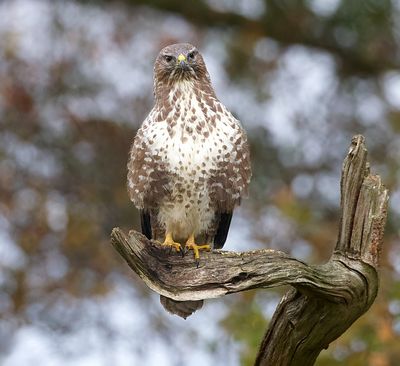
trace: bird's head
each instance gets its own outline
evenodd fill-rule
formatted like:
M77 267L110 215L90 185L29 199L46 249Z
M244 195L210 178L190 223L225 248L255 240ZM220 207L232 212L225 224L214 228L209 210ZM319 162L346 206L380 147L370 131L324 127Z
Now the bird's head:
M162 49L157 57L154 67L155 82L162 82L173 83L178 81L195 79L200 80L204 79L209 81L209 76L203 59L196 47L188 43L179 43L170 45Z

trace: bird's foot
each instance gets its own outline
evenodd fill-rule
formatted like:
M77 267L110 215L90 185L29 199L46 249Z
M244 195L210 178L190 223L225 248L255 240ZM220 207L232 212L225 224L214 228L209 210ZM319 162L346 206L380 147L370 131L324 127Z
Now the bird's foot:
M171 233L166 233L166 237L164 242L161 244L164 246L168 246L172 249L173 247L178 252L182 252L183 254L182 248L180 243L174 241Z
M210 251L211 250L211 246L208 244L197 245L195 242L194 237L194 235L191 235L187 241L185 245L185 247L186 251L193 250L196 263L197 267L199 266L200 256L200 250Z

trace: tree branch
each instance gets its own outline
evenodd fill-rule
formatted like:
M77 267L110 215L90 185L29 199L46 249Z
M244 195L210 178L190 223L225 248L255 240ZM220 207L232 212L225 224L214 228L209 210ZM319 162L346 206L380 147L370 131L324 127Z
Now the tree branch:
M370 307L376 297L378 286L377 268L386 219L388 195L378 176L370 175L367 160L367 153L362 136L355 136L343 165L341 184L341 218L337 244L329 262L322 265L308 265L279 251L265 249L241 253L221 251L202 253L200 265L198 269L192 256L181 257L178 253L171 253L157 242L148 240L138 232L131 231L128 236L118 228L113 229L111 237L113 246L149 287L160 294L178 301L207 299L256 288L267 288L290 284L293 288L283 298L276 310L257 356L256 365L312 365L322 349L339 336Z

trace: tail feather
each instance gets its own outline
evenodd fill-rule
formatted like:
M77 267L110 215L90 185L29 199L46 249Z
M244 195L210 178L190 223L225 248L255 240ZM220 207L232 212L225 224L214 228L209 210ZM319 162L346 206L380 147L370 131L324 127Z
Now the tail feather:
M166 297L160 295L160 301L163 306L167 311L171 313L179 316L185 319L196 311L202 308L204 302L203 300L191 301L176 301Z

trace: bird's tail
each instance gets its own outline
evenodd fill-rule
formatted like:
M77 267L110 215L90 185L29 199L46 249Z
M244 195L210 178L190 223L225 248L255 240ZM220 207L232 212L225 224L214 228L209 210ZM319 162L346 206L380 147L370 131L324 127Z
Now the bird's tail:
M185 319L203 306L204 300L190 301L176 301L166 297L160 295L160 301L163 306L167 311L171 313L179 316Z

